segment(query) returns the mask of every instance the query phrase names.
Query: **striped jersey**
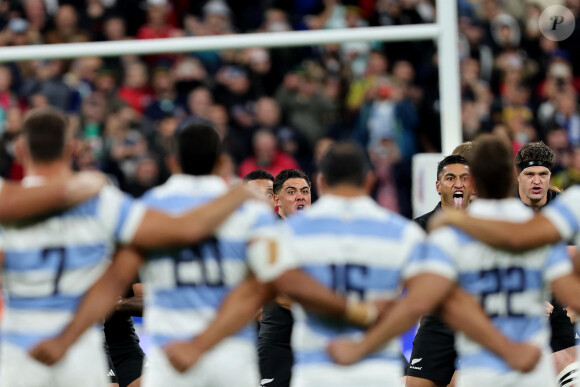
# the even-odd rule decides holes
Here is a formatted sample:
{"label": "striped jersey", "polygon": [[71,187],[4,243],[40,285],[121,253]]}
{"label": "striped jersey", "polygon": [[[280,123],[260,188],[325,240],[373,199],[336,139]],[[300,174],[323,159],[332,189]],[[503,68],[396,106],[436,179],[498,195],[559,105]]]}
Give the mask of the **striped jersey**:
{"label": "striped jersey", "polygon": [[[510,339],[517,342],[531,342],[545,349],[549,342],[549,332],[545,312],[545,302],[548,298],[548,286],[554,280],[571,272],[572,268],[564,243],[548,246],[521,253],[514,253],[493,248],[452,227],[446,227],[436,231],[429,236],[424,259],[415,264],[421,266],[421,270],[437,273],[458,282],[460,286],[477,299],[494,324]],[[475,217],[516,222],[525,222],[533,216],[533,211],[523,205],[518,198],[499,200],[478,199],[470,205],[468,212]],[[511,370],[508,363],[459,332],[456,343],[460,369],[479,368],[487,368],[496,372],[507,372]]]}
{"label": "striped jersey", "polygon": [[2,224],[0,228],[0,248],[4,255],[2,274],[3,294],[5,298],[5,313],[1,326],[1,340],[28,349],[45,339],[59,334],[70,321],[82,297],[88,289],[99,277],[108,265],[116,242],[130,242],[144,214],[145,208],[115,188],[107,186],[97,196],[70,209],[26,223],[12,224]]}
{"label": "striped jersey", "polygon": [[[190,339],[203,331],[213,319],[218,308],[227,294],[248,276],[249,267],[246,258],[246,246],[253,233],[262,226],[272,226],[275,220],[272,210],[265,203],[249,202],[237,209],[216,231],[213,236],[197,244],[182,248],[167,249],[151,251],[141,271],[141,278],[146,285],[145,328],[155,345],[164,346],[168,341]],[[179,214],[212,200],[224,194],[227,188],[225,182],[220,177],[210,176],[173,175],[165,184],[150,191],[142,198],[145,204],[151,208],[173,214]],[[240,337],[255,341],[255,330],[248,326],[236,335]]]}
{"label": "striped jersey", "polygon": [[[325,195],[306,211],[291,217],[280,225],[280,235],[284,248],[289,250],[289,256],[295,261],[296,265],[320,283],[351,299],[366,301],[397,298],[400,285],[406,277],[407,262],[418,259],[425,233],[414,223],[377,205],[370,197],[364,196],[353,198]],[[295,320],[292,338],[292,343],[295,359],[295,367],[308,366],[333,362],[326,353],[326,346],[335,338],[361,338],[365,331],[338,319],[327,318],[294,304],[293,309]],[[378,351],[362,360],[378,359],[400,363],[400,353],[398,339],[386,344]]]}

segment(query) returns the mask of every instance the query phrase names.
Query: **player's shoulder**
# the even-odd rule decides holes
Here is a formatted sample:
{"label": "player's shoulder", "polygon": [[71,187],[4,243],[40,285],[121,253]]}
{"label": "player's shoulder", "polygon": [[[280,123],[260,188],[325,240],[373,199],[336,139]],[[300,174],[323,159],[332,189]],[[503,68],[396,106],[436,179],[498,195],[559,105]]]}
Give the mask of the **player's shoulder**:
{"label": "player's shoulder", "polygon": [[214,199],[225,191],[225,187],[208,184],[200,183],[198,177],[183,175],[174,175],[165,183],[146,192],[140,199],[147,207],[157,210],[170,213],[177,214],[187,211]]}
{"label": "player's shoulder", "polygon": [[445,226],[437,229],[431,232],[428,236],[428,241],[434,243],[446,246],[451,246],[454,248],[478,241],[475,238],[464,232],[464,231],[453,226]]}

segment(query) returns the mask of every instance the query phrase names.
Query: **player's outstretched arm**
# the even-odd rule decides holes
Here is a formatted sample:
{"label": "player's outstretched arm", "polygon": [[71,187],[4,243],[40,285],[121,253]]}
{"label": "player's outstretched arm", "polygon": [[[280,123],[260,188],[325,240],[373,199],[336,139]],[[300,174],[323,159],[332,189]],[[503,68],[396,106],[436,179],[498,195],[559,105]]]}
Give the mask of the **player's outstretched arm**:
{"label": "player's outstretched arm", "polygon": [[138,228],[132,241],[135,246],[145,249],[152,248],[189,245],[197,242],[213,234],[216,228],[246,200],[252,198],[256,198],[255,193],[244,185],[240,184],[221,197],[209,203],[194,209],[180,216],[172,216],[153,210],[148,210]]}
{"label": "player's outstretched arm", "polygon": [[375,304],[371,303],[349,302],[342,296],[338,295],[330,289],[322,285],[300,269],[290,269],[275,279],[272,283],[277,292],[286,295],[306,308],[325,315],[330,316],[341,317],[354,324],[362,326],[367,326],[375,322],[378,314]]}
{"label": "player's outstretched arm", "polygon": [[107,180],[104,174],[96,172],[82,172],[75,174],[68,178],[49,182],[43,186],[26,187],[6,181],[2,181],[2,186],[0,190],[0,221],[14,221],[69,207],[82,202],[98,194],[101,189],[107,184]]}
{"label": "player's outstretched arm", "polygon": [[337,340],[329,345],[328,352],[338,364],[348,365],[356,362],[365,356],[377,350],[385,343],[406,331],[424,314],[429,312],[436,307],[452,288],[453,282],[447,278],[437,274],[423,273],[410,278],[407,282],[407,295],[393,307],[391,311],[374,326],[369,329],[362,340],[358,342],[347,340]]}
{"label": "player's outstretched arm", "polygon": [[271,286],[260,282],[252,275],[239,285],[226,297],[214,319],[204,332],[189,341],[176,341],[167,345],[164,349],[169,361],[178,372],[184,372],[196,363],[201,356],[225,338],[235,333],[253,320],[260,307],[265,303],[273,299],[275,295]]}
{"label": "player's outstretched arm", "polygon": [[558,278],[551,282],[552,291],[556,299],[564,305],[566,305],[566,309],[572,309],[575,313],[580,313],[580,299],[577,294],[580,294],[580,275],[575,273],[570,274]]}
{"label": "player's outstretched arm", "polygon": [[324,315],[342,317],[354,324],[366,326],[375,322],[378,313],[376,305],[372,303],[347,302],[345,298],[335,293],[316,281],[299,268],[292,255],[290,245],[285,237],[257,237],[250,245],[248,252],[249,262],[260,281],[272,284],[277,293],[286,295],[306,308]]}
{"label": "player's outstretched arm", "polygon": [[454,329],[463,331],[469,337],[505,360],[512,368],[521,372],[529,372],[535,367],[541,356],[541,349],[535,345],[523,343],[513,343],[500,332],[492,323],[476,300],[459,287],[456,286],[444,300],[441,307],[441,314],[446,323]]}
{"label": "player's outstretched arm", "polygon": [[516,251],[526,250],[543,246],[547,244],[556,243],[562,239],[558,230],[549,219],[542,215],[538,215],[524,223],[514,223],[503,221],[489,220],[472,217],[461,211],[453,210],[447,210],[436,214],[429,223],[429,231],[447,225],[451,225],[457,227],[479,240],[493,247]]}
{"label": "player's outstretched arm", "polygon": [[142,257],[136,250],[126,247],[118,250],[112,263],[101,277],[88,291],[83,299],[72,320],[61,334],[55,338],[43,341],[30,351],[30,355],[37,360],[47,365],[51,365],[59,361],[70,347],[91,325],[105,318],[113,308],[119,297],[134,280],[142,261]]}

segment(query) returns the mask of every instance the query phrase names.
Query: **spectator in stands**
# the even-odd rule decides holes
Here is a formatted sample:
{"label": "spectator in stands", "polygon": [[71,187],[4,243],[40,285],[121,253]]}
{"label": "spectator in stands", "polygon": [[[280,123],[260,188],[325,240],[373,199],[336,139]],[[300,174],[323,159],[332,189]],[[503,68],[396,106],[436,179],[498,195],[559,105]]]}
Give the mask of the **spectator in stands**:
{"label": "spectator in stands", "polygon": [[76,9],[71,5],[64,4],[59,7],[54,20],[55,28],[47,32],[45,36],[45,43],[53,44],[58,43],[77,43],[90,41],[90,34],[86,31],[78,27],[78,17]]}
{"label": "spectator in stands", "polygon": [[290,156],[284,153],[278,149],[276,138],[271,132],[264,130],[260,130],[254,135],[253,144],[254,155],[245,159],[241,164],[239,170],[239,174],[242,178],[250,172],[257,169],[262,169],[275,176],[285,169],[299,169],[298,163]]}
{"label": "spectator in stands", "polygon": [[124,82],[117,92],[118,97],[134,109],[142,115],[152,98],[152,92],[148,82],[148,68],[142,62],[134,62],[127,65],[125,72]]}

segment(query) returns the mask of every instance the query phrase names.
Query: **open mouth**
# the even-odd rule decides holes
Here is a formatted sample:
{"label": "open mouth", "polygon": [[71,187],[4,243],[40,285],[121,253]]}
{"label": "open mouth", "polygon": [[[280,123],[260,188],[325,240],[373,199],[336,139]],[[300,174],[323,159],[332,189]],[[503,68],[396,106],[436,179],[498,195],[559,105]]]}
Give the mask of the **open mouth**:
{"label": "open mouth", "polygon": [[305,205],[301,204],[297,206],[297,211],[303,211],[305,207]]}
{"label": "open mouth", "polygon": [[453,194],[453,204],[455,208],[463,208],[464,196],[463,192],[458,191]]}
{"label": "open mouth", "polygon": [[532,187],[532,193],[535,194],[541,194],[542,192],[542,188],[538,187],[534,187],[533,189]]}

